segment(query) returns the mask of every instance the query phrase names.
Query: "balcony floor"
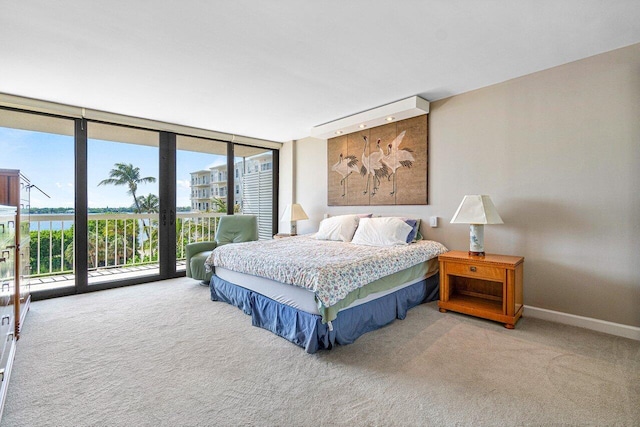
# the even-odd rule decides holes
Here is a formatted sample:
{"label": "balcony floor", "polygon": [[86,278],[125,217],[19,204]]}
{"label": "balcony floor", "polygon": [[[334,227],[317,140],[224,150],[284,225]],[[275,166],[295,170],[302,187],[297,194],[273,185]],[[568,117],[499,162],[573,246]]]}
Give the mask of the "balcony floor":
{"label": "balcony floor", "polygon": [[[159,275],[159,264],[149,264],[140,266],[122,267],[106,268],[90,271],[88,281],[89,285],[101,283],[108,281],[115,281],[139,277]],[[75,274],[63,274],[37,277],[30,278],[29,281],[31,292],[71,287],[75,286]],[[176,264],[176,271],[185,271],[186,265],[186,261],[178,261]]]}

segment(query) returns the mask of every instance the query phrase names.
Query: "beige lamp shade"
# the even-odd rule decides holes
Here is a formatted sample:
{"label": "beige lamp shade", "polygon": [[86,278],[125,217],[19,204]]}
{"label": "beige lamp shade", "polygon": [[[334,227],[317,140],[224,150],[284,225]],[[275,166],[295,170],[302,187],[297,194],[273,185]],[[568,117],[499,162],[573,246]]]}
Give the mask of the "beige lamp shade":
{"label": "beige lamp shade", "polygon": [[488,195],[465,195],[450,223],[479,224],[503,224],[503,221],[497,211],[493,203]]}
{"label": "beige lamp shade", "polygon": [[290,234],[294,236],[297,234],[297,228],[296,221],[301,220],[305,220],[309,219],[307,215],[300,204],[289,204],[285,209],[284,213],[281,219],[283,221],[289,221],[291,226]]}
{"label": "beige lamp shade", "polygon": [[293,221],[304,220],[309,219],[307,215],[300,204],[288,204],[281,219],[283,221]]}
{"label": "beige lamp shade", "polygon": [[457,223],[470,224],[470,244],[469,255],[476,256],[484,256],[484,224],[504,224],[493,203],[488,195],[465,195],[460,205],[452,218],[451,223]]}

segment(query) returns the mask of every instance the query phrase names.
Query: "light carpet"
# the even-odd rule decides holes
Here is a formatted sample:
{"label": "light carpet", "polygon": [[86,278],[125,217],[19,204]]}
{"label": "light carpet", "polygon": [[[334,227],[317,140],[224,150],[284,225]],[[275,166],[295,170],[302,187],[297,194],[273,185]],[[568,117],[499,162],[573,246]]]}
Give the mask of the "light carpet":
{"label": "light carpet", "polygon": [[328,426],[332,425],[367,426],[530,426],[561,425],[640,426],[640,342],[525,317],[519,321],[515,330],[507,330],[500,324],[450,312],[440,314],[434,302],[411,309],[406,319],[360,337],[354,344],[311,355],[267,331],[251,326],[251,318],[233,306],[209,300],[209,290],[190,279],[183,278],[32,303],[18,347],[1,426]]}

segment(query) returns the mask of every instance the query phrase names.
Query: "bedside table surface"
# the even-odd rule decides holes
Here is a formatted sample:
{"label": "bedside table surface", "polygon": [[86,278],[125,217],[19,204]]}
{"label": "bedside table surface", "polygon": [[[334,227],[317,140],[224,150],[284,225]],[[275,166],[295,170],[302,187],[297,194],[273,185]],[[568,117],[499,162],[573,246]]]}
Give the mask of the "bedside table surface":
{"label": "bedside table surface", "polygon": [[470,263],[478,263],[478,262],[487,264],[514,267],[524,262],[524,257],[493,254],[487,254],[484,256],[472,256],[467,253],[469,252],[461,251],[450,251],[438,256],[438,260],[443,260]]}

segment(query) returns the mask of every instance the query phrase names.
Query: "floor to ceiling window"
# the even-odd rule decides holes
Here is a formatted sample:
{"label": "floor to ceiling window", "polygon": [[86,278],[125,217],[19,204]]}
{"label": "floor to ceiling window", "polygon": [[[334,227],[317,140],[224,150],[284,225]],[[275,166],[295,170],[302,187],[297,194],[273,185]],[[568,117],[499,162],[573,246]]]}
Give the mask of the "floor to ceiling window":
{"label": "floor to ceiling window", "polygon": [[51,289],[70,288],[74,286],[75,269],[74,246],[74,191],[75,187],[74,170],[74,121],[42,115],[29,114],[10,110],[0,110],[0,169],[17,169],[29,179],[32,186],[29,190],[30,207],[22,206],[23,221],[29,221],[30,239],[30,283],[32,291]]}
{"label": "floor to ceiling window", "polygon": [[89,285],[129,278],[133,275],[139,277],[159,275],[159,199],[158,183],[159,133],[155,132],[99,123],[88,122],[87,162],[87,195],[88,205],[87,260]]}
{"label": "floor to ceiling window", "polygon": [[178,135],[176,139],[176,204],[177,208],[176,231],[176,259],[178,271],[184,270],[185,248],[186,244],[201,241],[213,241],[220,216],[227,215],[227,143],[208,139]]}
{"label": "floor to ceiling window", "polygon": [[33,299],[65,295],[174,277],[184,274],[185,245],[191,242],[214,239],[219,218],[224,215],[251,214],[258,216],[260,239],[270,239],[274,232],[274,212],[277,208],[277,150],[253,147],[240,144],[79,118],[68,118],[0,107],[0,149],[3,153],[0,168],[21,170],[33,183],[31,208],[31,278]]}
{"label": "floor to ceiling window", "polygon": [[272,150],[261,148],[251,147],[234,144],[234,176],[233,195],[235,204],[243,214],[257,215],[258,219],[258,232],[260,240],[271,239],[274,233],[274,214],[273,210],[274,178],[274,156]]}

